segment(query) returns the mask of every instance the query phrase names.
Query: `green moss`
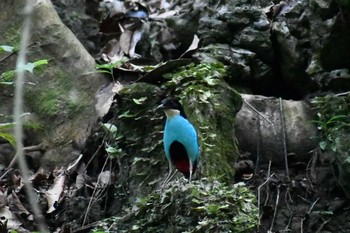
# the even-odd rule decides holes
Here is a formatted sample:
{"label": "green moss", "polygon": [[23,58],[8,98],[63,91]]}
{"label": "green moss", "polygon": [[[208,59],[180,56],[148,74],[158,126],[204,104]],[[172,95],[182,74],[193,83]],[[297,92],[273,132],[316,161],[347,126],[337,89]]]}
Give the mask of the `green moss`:
{"label": "green moss", "polygon": [[112,231],[125,232],[141,232],[145,233],[150,232],[232,232],[240,233],[251,232],[257,227],[258,221],[258,210],[256,206],[256,199],[253,193],[241,183],[232,186],[228,186],[217,181],[212,182],[205,179],[195,181],[190,184],[184,179],[173,182],[163,189],[162,192],[153,193],[138,200],[135,205],[128,209],[119,216],[113,218],[113,227]]}
{"label": "green moss", "polygon": [[51,117],[55,116],[59,113],[60,109],[60,102],[62,101],[60,92],[55,89],[51,90],[46,90],[41,92],[33,93],[27,95],[27,98],[30,104],[30,105],[34,111],[36,113],[40,116],[45,117]]}
{"label": "green moss", "polygon": [[21,39],[20,35],[21,31],[19,27],[15,26],[11,27],[9,27],[6,31],[2,32],[2,36],[4,39],[2,40],[6,41],[7,45],[13,46],[14,47],[18,49],[20,46],[20,39]]}
{"label": "green moss", "polygon": [[[112,123],[118,128],[118,133],[120,136],[118,143],[123,151],[127,156],[126,160],[120,161],[130,164],[124,166],[130,166],[130,171],[122,170],[129,176],[134,178],[129,182],[133,193],[144,193],[151,190],[156,187],[157,181],[162,177],[162,173],[165,174],[167,169],[167,163],[162,148],[162,135],[164,114],[155,111],[158,99],[156,98],[158,90],[155,86],[143,83],[135,83],[124,88],[120,93],[121,99],[112,110],[116,115]],[[161,173],[159,168],[163,168]]]}
{"label": "green moss", "polygon": [[[64,71],[57,69],[53,70],[49,66],[44,72],[55,72],[55,79],[50,81],[50,83],[44,83],[48,81],[43,79],[39,85],[45,86],[45,89],[38,88],[38,86],[30,87],[29,85],[26,91],[26,96],[27,104],[31,107],[34,112],[44,119],[48,117],[51,118],[59,116],[71,118],[74,118],[83,111],[88,104],[85,97],[77,95],[84,95],[83,91],[78,93],[78,92],[75,88],[75,80],[72,79],[70,75],[66,74]],[[34,81],[38,82],[38,77],[35,77]]]}
{"label": "green moss", "polygon": [[233,178],[234,174],[233,166],[236,160],[238,152],[237,146],[235,141],[234,128],[235,115],[241,107],[242,101],[240,95],[225,83],[224,78],[227,73],[224,65],[220,63],[202,63],[197,65],[193,64],[181,68],[175,72],[164,76],[169,80],[166,85],[182,102],[189,119],[193,122],[198,130],[200,140],[201,154],[200,162],[201,166],[201,172],[203,176],[230,182]]}

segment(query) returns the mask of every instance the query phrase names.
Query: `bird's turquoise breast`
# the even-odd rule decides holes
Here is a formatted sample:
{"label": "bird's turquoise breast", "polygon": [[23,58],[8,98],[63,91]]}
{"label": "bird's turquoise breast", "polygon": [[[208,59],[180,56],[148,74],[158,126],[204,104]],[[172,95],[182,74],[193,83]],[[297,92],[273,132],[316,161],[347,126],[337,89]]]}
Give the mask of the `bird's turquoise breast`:
{"label": "bird's turquoise breast", "polygon": [[198,158],[199,152],[199,148],[197,140],[197,134],[195,129],[191,123],[186,119],[179,115],[177,116],[167,118],[164,131],[164,145],[165,153],[168,159],[170,159],[170,145],[175,141],[181,142],[185,148],[188,156],[194,163]]}

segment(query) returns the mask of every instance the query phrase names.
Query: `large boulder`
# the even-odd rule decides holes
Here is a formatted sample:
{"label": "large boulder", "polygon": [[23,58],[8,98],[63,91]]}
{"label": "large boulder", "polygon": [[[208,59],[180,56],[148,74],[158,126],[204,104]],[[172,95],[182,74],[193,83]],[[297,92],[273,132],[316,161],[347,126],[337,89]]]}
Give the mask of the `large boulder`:
{"label": "large boulder", "polygon": [[[73,145],[81,145],[89,134],[90,128],[96,117],[94,106],[96,90],[101,86],[104,81],[102,77],[95,72],[95,61],[85,49],[70,30],[62,23],[50,1],[46,0],[35,2],[31,32],[31,38],[28,49],[27,55],[30,62],[42,59],[48,59],[48,65],[42,67],[42,71],[36,71],[32,74],[26,74],[24,107],[25,111],[30,113],[28,120],[30,125],[35,125],[35,131],[29,130],[25,146],[41,144],[40,149],[44,152],[41,165],[53,167],[66,164],[75,158]],[[1,1],[0,5],[1,9],[5,9],[1,15],[0,26],[2,32],[0,36],[0,44],[18,47],[21,37],[21,30],[23,19],[21,12],[24,6],[24,1]],[[12,115],[12,100],[13,86],[1,86],[0,100],[1,104],[0,109],[2,113],[8,116]],[[3,71],[14,69],[17,57],[15,53],[3,60],[0,66]]]}

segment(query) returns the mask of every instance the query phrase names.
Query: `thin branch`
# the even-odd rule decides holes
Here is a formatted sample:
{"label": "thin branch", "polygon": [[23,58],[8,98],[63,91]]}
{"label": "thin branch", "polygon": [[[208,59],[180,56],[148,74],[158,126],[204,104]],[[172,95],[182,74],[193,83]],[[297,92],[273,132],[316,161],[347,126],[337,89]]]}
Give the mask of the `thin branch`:
{"label": "thin branch", "polygon": [[315,201],[315,203],[314,201],[310,208],[308,212],[309,215],[317,202],[318,202],[319,198],[319,196]]}
{"label": "thin branch", "polygon": [[[44,143],[39,143],[41,144],[25,147],[23,147],[23,153],[25,152],[29,152],[40,151],[45,150],[46,147]],[[17,152],[11,161],[7,168],[8,169],[12,168],[17,161],[19,157],[19,155]]]}
{"label": "thin branch", "polygon": [[350,91],[345,92],[336,94],[334,95],[336,96],[341,96],[350,94]]}
{"label": "thin branch", "polygon": [[19,167],[20,167],[25,185],[25,190],[30,204],[35,218],[38,222],[38,227],[40,232],[49,232],[41,212],[37,203],[36,196],[33,190],[32,185],[29,180],[28,169],[26,162],[24,158],[23,143],[22,144],[23,136],[23,132],[22,121],[21,116],[23,112],[23,87],[25,72],[24,68],[26,63],[26,58],[27,48],[29,41],[30,37],[31,25],[32,16],[34,8],[34,0],[27,0],[25,7],[23,10],[24,22],[21,41],[20,44],[20,49],[18,57],[16,64],[17,76],[15,82],[14,119],[16,123],[14,127],[14,133],[16,140],[16,149],[18,156]]}
{"label": "thin branch", "polygon": [[287,187],[287,189],[285,193],[285,200],[286,206],[289,212],[289,216],[290,216],[287,224],[284,230],[286,232],[287,232],[292,220],[293,216],[293,212],[290,207],[288,200],[288,195],[290,198],[290,194],[289,187]]}
{"label": "thin branch", "polygon": [[284,114],[283,101],[280,97],[279,99],[280,111],[281,130],[281,131],[283,143],[283,148],[284,158],[286,174],[289,180],[290,180],[289,174],[288,161],[287,149],[286,140],[285,123],[284,118]]}
{"label": "thin branch", "polygon": [[278,202],[279,204],[280,191],[280,187],[279,185],[277,191],[277,195],[276,199],[274,212],[270,228],[270,232],[272,232],[273,227],[275,220],[277,212]]}
{"label": "thin branch", "polygon": [[[96,196],[95,195],[97,191],[98,187],[99,183],[100,185],[101,175],[105,168],[109,159],[109,157],[107,157],[99,175],[94,189],[89,202],[84,218],[82,225],[82,228],[85,225],[87,218],[91,208],[94,204],[94,199],[98,200],[99,196],[101,193]],[[105,188],[104,186],[103,189]]]}
{"label": "thin branch", "polygon": [[327,220],[323,222],[317,230],[316,233],[320,233],[325,225],[332,219],[327,219]]}
{"label": "thin branch", "polygon": [[263,186],[268,182],[269,182],[269,180],[274,176],[274,172],[273,174],[270,174],[272,175],[268,177],[258,188],[258,212],[259,224],[260,226],[260,191]]}
{"label": "thin branch", "polygon": [[265,120],[270,124],[272,125],[273,131],[275,136],[277,136],[277,134],[273,123],[269,120],[268,120],[266,116],[265,116],[261,113],[249,103],[245,100],[243,98],[243,102],[246,104],[253,110],[258,114]]}
{"label": "thin branch", "polygon": [[259,168],[260,162],[260,146],[261,136],[260,119],[260,115],[258,115],[257,120],[257,127],[256,125],[258,134],[257,137],[257,148],[256,157],[257,155],[255,166],[255,174],[257,174]]}

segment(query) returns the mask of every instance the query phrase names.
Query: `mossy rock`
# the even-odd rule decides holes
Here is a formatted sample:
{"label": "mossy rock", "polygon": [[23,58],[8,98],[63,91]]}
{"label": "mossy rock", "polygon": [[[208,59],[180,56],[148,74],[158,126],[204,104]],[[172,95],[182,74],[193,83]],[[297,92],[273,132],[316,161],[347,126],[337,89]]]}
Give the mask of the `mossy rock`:
{"label": "mossy rock", "polygon": [[163,115],[161,112],[156,112],[157,102],[159,101],[157,94],[159,90],[156,86],[144,83],[135,83],[125,87],[121,92],[118,103],[112,109],[114,117],[111,121],[118,129],[118,139],[115,146],[122,149],[123,154],[120,159],[122,166],[120,173],[122,182],[128,183],[131,194],[131,198],[137,196],[147,194],[156,188],[156,184],[167,172],[167,163],[164,155],[162,143]]}
{"label": "mossy rock", "polygon": [[166,85],[174,94],[180,98],[189,119],[195,126],[198,132],[200,148],[199,171],[199,177],[207,177],[223,181],[232,182],[234,174],[233,167],[238,154],[238,150],[235,138],[234,125],[236,114],[242,106],[242,100],[239,94],[224,81],[227,74],[225,65],[218,63],[202,63],[197,65],[193,64],[184,67],[173,73],[165,76],[169,79]]}
{"label": "mossy rock", "polygon": [[[166,117],[164,113],[156,109],[163,97],[168,93],[174,94],[182,103],[189,120],[193,123],[197,130],[199,137],[200,150],[199,166],[194,179],[206,178],[214,182],[216,180],[229,184],[233,183],[234,175],[234,164],[237,158],[238,152],[234,131],[235,116],[242,104],[241,96],[224,82],[225,67],[221,64],[202,64],[196,65],[192,64],[170,74],[165,77],[167,81],[162,88],[146,83],[135,83],[124,87],[118,94],[116,104],[111,107],[111,117],[108,123],[113,124],[117,129],[117,136],[108,139],[106,143],[115,148],[118,152],[115,156],[118,161],[117,175],[118,179],[117,184],[122,184],[128,197],[128,202],[132,203],[139,197],[146,196],[158,189],[168,173],[168,162],[165,156],[163,146],[163,130]],[[178,174],[173,180],[177,180],[183,174]],[[176,78],[181,75],[181,80]],[[198,75],[193,78],[193,74]]]}
{"label": "mossy rock", "polygon": [[140,232],[145,233],[150,232],[154,233],[161,232],[225,232],[246,233],[251,232],[258,226],[258,209],[256,206],[256,199],[252,192],[242,183],[238,183],[229,187],[217,181],[211,182],[207,179],[203,179],[189,183],[184,178],[169,184],[162,190],[139,199],[135,204],[119,215],[110,219],[105,220],[100,223],[96,230],[106,225],[113,226],[108,230],[120,232]]}

